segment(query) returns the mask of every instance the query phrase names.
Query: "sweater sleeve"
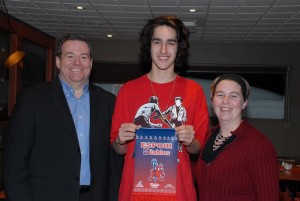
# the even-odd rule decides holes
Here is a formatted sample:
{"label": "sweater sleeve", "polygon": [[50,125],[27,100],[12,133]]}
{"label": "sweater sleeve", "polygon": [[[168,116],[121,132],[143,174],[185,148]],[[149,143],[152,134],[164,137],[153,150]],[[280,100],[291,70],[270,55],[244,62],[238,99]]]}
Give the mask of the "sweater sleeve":
{"label": "sweater sleeve", "polygon": [[256,191],[257,197],[256,201],[274,201],[279,200],[279,183],[278,164],[276,151],[271,143],[265,136],[260,136],[253,145],[253,147],[250,158],[250,172]]}

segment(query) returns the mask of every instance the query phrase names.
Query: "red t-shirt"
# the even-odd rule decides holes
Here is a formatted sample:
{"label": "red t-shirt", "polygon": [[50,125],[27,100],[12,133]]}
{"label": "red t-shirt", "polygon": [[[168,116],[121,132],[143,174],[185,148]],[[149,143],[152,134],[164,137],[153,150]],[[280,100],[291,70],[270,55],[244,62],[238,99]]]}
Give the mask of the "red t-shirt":
{"label": "red t-shirt", "polygon": [[[144,75],[123,85],[118,93],[113,118],[111,136],[111,143],[117,138],[119,129],[122,123],[129,123],[142,124],[146,127],[156,127],[161,126],[166,128],[170,127],[158,118],[155,118],[158,107],[160,111],[167,118],[170,124],[177,126],[181,124],[194,126],[195,136],[199,141],[202,144],[206,132],[208,128],[209,118],[206,100],[202,87],[194,81],[177,76],[175,80],[167,83],[162,84],[151,82],[146,75]],[[181,201],[196,201],[196,195],[192,175],[189,155],[184,146],[178,151],[177,184],[176,200]],[[134,159],[133,155],[134,149],[134,141],[129,143],[128,142],[119,194],[119,201],[132,201],[134,173]],[[158,104],[149,104],[150,100],[152,96],[156,96],[158,100]]]}

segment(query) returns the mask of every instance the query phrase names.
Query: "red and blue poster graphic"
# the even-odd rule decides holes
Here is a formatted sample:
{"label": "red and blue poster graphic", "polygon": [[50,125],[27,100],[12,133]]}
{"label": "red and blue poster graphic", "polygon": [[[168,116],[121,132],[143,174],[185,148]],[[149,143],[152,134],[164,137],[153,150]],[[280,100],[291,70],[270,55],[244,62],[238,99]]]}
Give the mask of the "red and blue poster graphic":
{"label": "red and blue poster graphic", "polygon": [[144,194],[171,195],[176,195],[176,185],[177,163],[178,145],[178,141],[177,137],[173,128],[139,128],[136,133],[135,156],[135,164],[134,187],[134,194]]}

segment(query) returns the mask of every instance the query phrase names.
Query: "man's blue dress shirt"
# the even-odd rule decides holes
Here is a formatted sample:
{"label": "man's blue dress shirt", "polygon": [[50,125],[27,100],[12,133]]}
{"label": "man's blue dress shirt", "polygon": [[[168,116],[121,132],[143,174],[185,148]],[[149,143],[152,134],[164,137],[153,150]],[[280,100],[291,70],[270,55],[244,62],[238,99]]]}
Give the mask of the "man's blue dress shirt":
{"label": "man's blue dress shirt", "polygon": [[88,84],[84,85],[83,94],[80,98],[76,98],[74,95],[75,92],[74,89],[67,85],[64,81],[60,79],[63,89],[66,98],[71,112],[76,129],[81,152],[81,158],[80,181],[80,185],[90,185],[91,176],[90,169],[90,155],[89,153],[90,149],[89,145],[90,123],[90,100],[89,95]]}

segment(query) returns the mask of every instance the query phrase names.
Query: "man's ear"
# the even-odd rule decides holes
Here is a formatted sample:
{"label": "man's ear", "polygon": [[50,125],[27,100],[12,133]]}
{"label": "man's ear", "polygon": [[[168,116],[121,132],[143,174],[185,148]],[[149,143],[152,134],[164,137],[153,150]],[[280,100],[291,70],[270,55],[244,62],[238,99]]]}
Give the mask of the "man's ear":
{"label": "man's ear", "polygon": [[60,68],[60,59],[57,55],[56,57],[56,66],[59,70]]}

